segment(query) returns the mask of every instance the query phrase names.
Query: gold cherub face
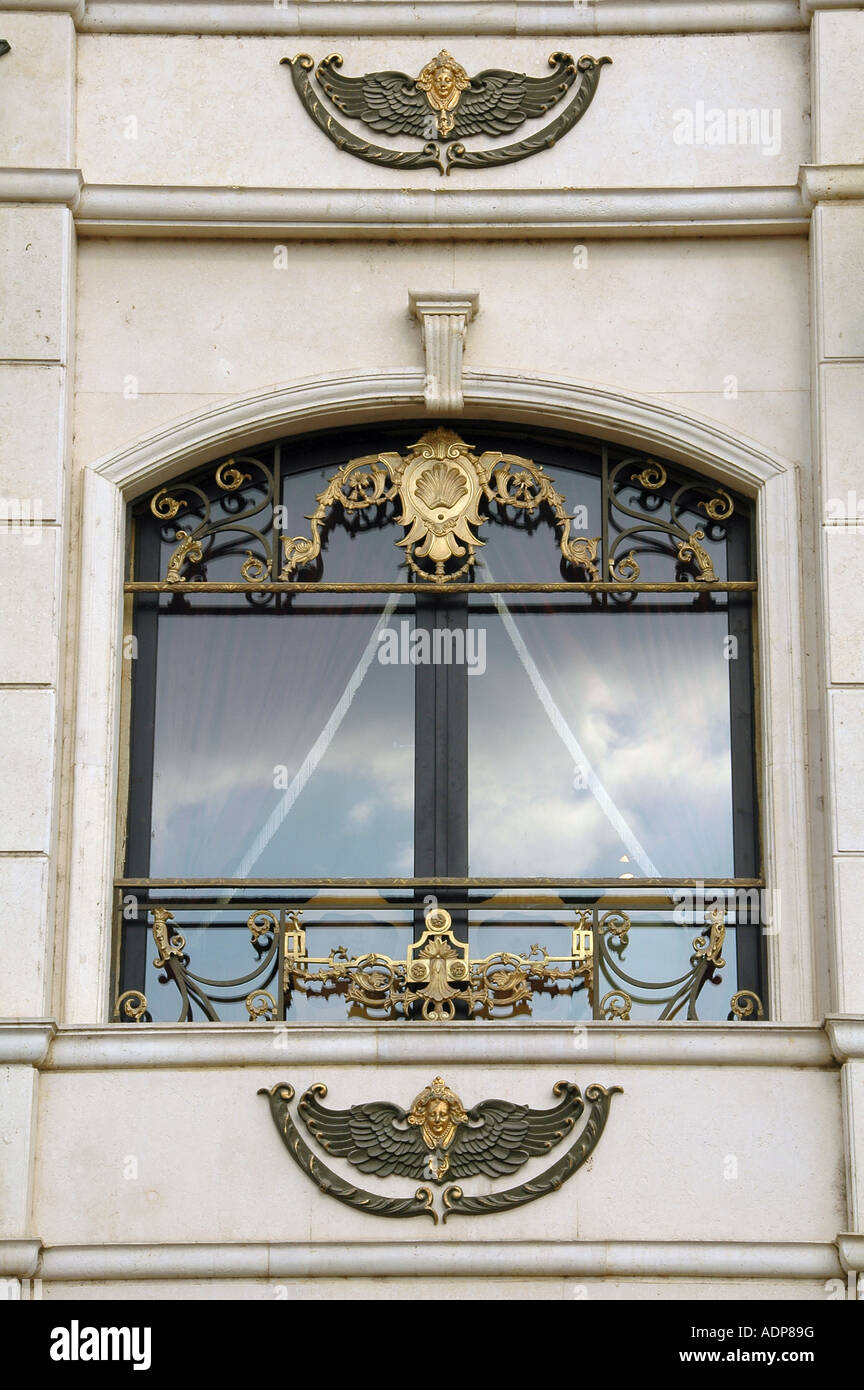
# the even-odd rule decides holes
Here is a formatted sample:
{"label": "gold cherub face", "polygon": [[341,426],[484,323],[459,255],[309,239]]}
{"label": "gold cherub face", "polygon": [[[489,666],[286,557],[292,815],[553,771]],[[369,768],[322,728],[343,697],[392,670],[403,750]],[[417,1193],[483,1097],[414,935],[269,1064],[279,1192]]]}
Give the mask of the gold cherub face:
{"label": "gold cherub face", "polygon": [[447,1100],[432,1100],[426,1105],[424,1127],[437,1139],[443,1138],[452,1126],[450,1115],[451,1108]]}
{"label": "gold cherub face", "polygon": [[430,1150],[447,1148],[454,1138],[459,1124],[467,1122],[467,1115],[459,1099],[445,1084],[441,1077],[437,1077],[416,1097],[408,1118],[408,1123],[420,1126],[424,1141]]}
{"label": "gold cherub face", "polygon": [[437,122],[439,135],[446,136],[453,127],[454,120],[450,113],[457,105],[462,92],[468,88],[470,81],[466,71],[446,50],[442,51],[424,67],[417,81],[417,86],[425,92],[430,106],[438,113]]}

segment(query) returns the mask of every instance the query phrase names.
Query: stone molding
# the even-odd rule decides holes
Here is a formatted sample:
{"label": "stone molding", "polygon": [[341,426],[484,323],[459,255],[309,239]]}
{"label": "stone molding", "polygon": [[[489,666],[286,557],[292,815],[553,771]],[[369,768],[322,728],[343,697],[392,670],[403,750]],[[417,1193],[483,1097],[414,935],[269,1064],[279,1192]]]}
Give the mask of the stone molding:
{"label": "stone molding", "polygon": [[[525,36],[766,32],[807,28],[812,9],[823,7],[821,0],[749,0],[746,5],[737,0],[596,0],[581,5],[572,0],[495,0],[479,5],[473,0],[318,0],[293,0],[276,4],[271,0],[94,0],[14,0],[8,7],[12,11],[70,13],[81,32],[240,35],[328,36],[477,35]],[[825,7],[841,7],[854,0],[824,0]]]}
{"label": "stone molding", "polygon": [[840,1063],[864,1060],[864,1017],[857,1015],[828,1015],[825,1020],[825,1028],[833,1056]]}
{"label": "stone molding", "polygon": [[422,1241],[309,1244],[269,1243],[111,1244],[43,1247],[36,1271],[33,1267],[33,1241],[13,1241],[5,1262],[20,1261],[20,1278],[35,1275],[46,1282],[176,1279],[406,1278],[575,1277],[613,1278],[792,1279],[823,1280],[843,1276],[835,1243],[774,1242],[534,1241],[463,1242],[433,1238]]}
{"label": "stone molding", "polygon": [[819,201],[864,200],[864,163],[855,165],[801,165],[799,177],[799,185],[805,206],[811,210]]}
{"label": "stone molding", "polygon": [[[592,1021],[586,1025],[528,1023],[402,1024],[397,1027],[348,1022],[328,1025],[240,1024],[121,1024],[63,1027],[43,1021],[0,1025],[0,1065],[22,1061],[49,1071],[215,1068],[273,1065],[274,1056],[289,1057],[295,1066],[429,1066],[448,1065],[581,1067],[585,1065],[688,1067],[832,1067],[832,1050],[824,1030],[814,1025],[685,1023],[619,1024]],[[45,1044],[40,1051],[31,1041],[37,1031]]]}
{"label": "stone molding", "polygon": [[839,1233],[837,1239],[840,1261],[845,1272],[852,1271],[858,1272],[864,1270],[864,1234],[856,1233]]}
{"label": "stone molding", "polygon": [[268,238],[389,239],[566,238],[790,235],[806,234],[814,197],[860,197],[861,169],[854,166],[803,166],[798,186],[561,189],[243,188],[188,185],[86,184],[78,169],[0,169],[0,204],[38,203],[63,204],[73,211],[78,235],[207,238]]}
{"label": "stone molding", "polygon": [[37,1020],[0,1021],[0,1065],[27,1065],[41,1067],[45,1062],[50,1045],[57,1032],[57,1026],[53,1019],[39,1019]]}

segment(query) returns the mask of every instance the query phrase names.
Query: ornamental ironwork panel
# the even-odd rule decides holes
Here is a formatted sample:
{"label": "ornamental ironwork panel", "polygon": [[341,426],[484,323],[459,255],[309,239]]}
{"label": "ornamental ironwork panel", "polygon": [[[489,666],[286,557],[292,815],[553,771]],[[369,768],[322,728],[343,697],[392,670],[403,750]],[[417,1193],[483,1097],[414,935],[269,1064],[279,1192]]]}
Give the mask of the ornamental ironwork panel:
{"label": "ornamental ironwork panel", "polygon": [[[531,997],[547,991],[585,991],[593,1019],[630,1021],[635,996],[656,1006],[657,1020],[698,1019],[697,1003],[705,984],[720,985],[726,927],[724,908],[713,907],[706,920],[707,932],[694,937],[687,969],[669,981],[639,978],[625,971],[622,957],[634,928],[630,914],[620,909],[576,911],[572,922],[570,954],[555,957],[538,942],[522,953],[498,951],[484,957],[471,957],[468,944],[458,938],[449,912],[437,906],[427,912],[424,930],[400,960],[376,951],[353,956],[344,945],[334,945],[325,957],[310,956],[300,911],[255,909],[246,920],[255,962],[252,969],[225,979],[206,978],[195,970],[171,910],[154,906],[150,911],[160,985],[174,985],[179,996],[179,1022],[194,1022],[197,1010],[204,1019],[220,1021],[219,1006],[243,1001],[250,1022],[284,1019],[297,993],[348,1005],[368,1020],[414,1019],[438,1024],[474,1017],[499,1017],[530,1012]],[[147,996],[135,988],[117,996],[114,1015],[121,1022],[152,1022]],[[730,1000],[729,1019],[764,1018],[762,1002],[754,992],[741,989]]]}
{"label": "ornamental ironwork panel", "polygon": [[479,533],[491,519],[546,518],[556,533],[563,575],[572,582],[620,585],[624,594],[641,579],[640,556],[669,557],[669,584],[719,582],[706,541],[722,541],[737,506],[729,492],[707,480],[678,474],[671,466],[640,454],[602,462],[601,535],[576,535],[585,507],[573,509],[540,464],[527,457],[492,449],[478,453],[454,431],[439,426],[424,433],[404,454],[389,450],[349,459],[334,471],[309,514],[309,535],[287,535],[276,523],[277,483],[269,465],[253,455],[232,456],[215,467],[210,482],[177,482],[159,489],[150,499],[150,511],[175,543],[162,580],[167,586],[206,578],[206,562],[222,554],[246,553],[236,579],[266,588],[269,581],[292,582],[320,575],[328,529],[340,512],[344,519],[365,515],[377,525],[396,523],[406,531],[395,543],[405,551],[405,565],[415,581],[441,586],[475,575],[478,549],[486,544]]}
{"label": "ornamental ironwork panel", "polygon": [[[364,1102],[336,1112],[323,1106],[327,1086],[317,1082],[302,1095],[296,1109],[309,1134],[329,1156],[343,1158],[360,1172],[382,1178],[395,1177],[431,1182],[440,1187],[446,1180],[483,1176],[497,1178],[517,1173],[531,1158],[547,1154],[573,1132],[586,1110],[579,1086],[559,1080],[552,1089],[560,1103],[545,1112],[504,1100],[485,1100],[469,1110],[439,1075],[417,1095],[409,1110],[388,1102]],[[588,1117],[575,1142],[552,1166],[516,1187],[469,1196],[455,1181],[442,1192],[442,1225],[452,1215],[481,1215],[512,1210],[559,1190],[593,1153],[605,1128],[613,1095],[622,1093],[622,1088],[592,1084],[586,1090]],[[305,1141],[289,1109],[296,1092],[287,1082],[257,1092],[268,1098],[273,1121],[292,1159],[323,1193],[355,1209],[383,1217],[398,1218],[425,1215],[438,1222],[433,1189],[422,1185],[409,1197],[393,1197],[367,1191],[330,1169]]]}
{"label": "ornamental ironwork panel", "polygon": [[[584,116],[597,90],[602,67],[613,60],[585,55],[575,61],[570,54],[555,52],[548,58],[552,73],[539,78],[501,69],[485,69],[471,78],[464,67],[444,49],[424,66],[417,78],[398,71],[380,71],[353,78],[340,73],[343,61],[338,53],[325,57],[316,68],[317,90],[310,78],[316,62],[308,53],[281,60],[289,66],[295,89],[309,117],[337,148],[379,166],[400,169],[435,168],[443,176],[455,168],[486,168],[518,162],[555,145]],[[505,136],[556,107],[580,77],[575,97],[553,121],[518,141],[481,150],[467,150],[463,140],[474,135]],[[321,98],[324,94],[339,112],[375,131],[390,136],[407,135],[426,142],[417,150],[403,151],[370,142],[345,127]]]}

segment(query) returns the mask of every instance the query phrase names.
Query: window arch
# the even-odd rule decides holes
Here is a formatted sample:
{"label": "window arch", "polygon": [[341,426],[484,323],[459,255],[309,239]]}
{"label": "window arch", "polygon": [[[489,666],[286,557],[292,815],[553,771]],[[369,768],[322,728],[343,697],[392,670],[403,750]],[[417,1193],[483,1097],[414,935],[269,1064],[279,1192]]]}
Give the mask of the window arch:
{"label": "window arch", "polygon": [[134,643],[128,793],[116,894],[118,1018],[282,1018],[333,1022],[346,1017],[724,1018],[756,1011],[761,982],[759,849],[754,786],[753,606],[756,589],[751,501],[662,458],[569,434],[485,422],[431,425],[427,421],[295,437],[222,458],[132,504],[127,588]]}

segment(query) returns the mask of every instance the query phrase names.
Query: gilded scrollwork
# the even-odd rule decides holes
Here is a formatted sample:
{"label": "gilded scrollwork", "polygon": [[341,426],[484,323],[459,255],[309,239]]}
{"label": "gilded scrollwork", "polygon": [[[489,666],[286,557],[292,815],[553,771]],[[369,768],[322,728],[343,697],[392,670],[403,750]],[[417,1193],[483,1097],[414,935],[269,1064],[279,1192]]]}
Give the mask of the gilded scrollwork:
{"label": "gilded scrollwork", "polygon": [[742,990],[735,993],[730,1000],[731,1016],[741,1020],[753,1017],[754,1013],[757,1019],[764,1019],[764,1008],[761,1000],[755,992],[748,990]]}
{"label": "gilded scrollwork", "polygon": [[456,937],[450,914],[441,907],[427,913],[424,930],[400,962],[380,953],[354,957],[342,946],[334,947],[325,958],[307,955],[305,932],[299,925],[293,929],[284,953],[283,986],[287,1000],[294,990],[320,984],[327,993],[338,990],[349,1000],[371,1011],[394,1015],[413,1016],[413,1005],[419,1005],[420,1018],[430,1022],[449,1022],[455,1018],[460,1007],[469,1015],[494,1009],[510,1009],[542,989],[591,987],[593,976],[592,933],[578,922],[572,933],[570,956],[554,957],[536,943],[524,954],[497,952],[481,958],[471,958],[467,944]]}
{"label": "gilded scrollwork", "polygon": [[[606,487],[609,522],[617,533],[610,537],[608,563],[610,576],[614,579],[636,578],[629,566],[636,561],[634,541],[639,550],[650,553],[673,554],[677,562],[676,579],[692,577],[701,583],[717,583],[717,576],[712,558],[705,546],[706,532],[685,519],[687,513],[695,517],[701,509],[710,520],[713,541],[724,537],[723,524],[733,516],[735,505],[729,492],[695,480],[676,482],[666,465],[649,458],[628,457],[610,466]],[[638,484],[641,494],[634,496],[632,484]],[[625,518],[635,524],[621,526]]]}
{"label": "gilded scrollwork", "polygon": [[[268,514],[272,522],[275,482],[272,471],[261,461],[250,456],[238,456],[223,461],[215,467],[210,483],[179,482],[159,489],[150,500],[150,511],[156,519],[166,524],[165,535],[176,543],[169,558],[165,578],[167,583],[178,584],[189,580],[191,568],[204,565],[216,549],[231,549],[241,540],[252,541],[257,549],[245,548],[246,558],[240,569],[243,579],[249,582],[262,582],[272,575],[274,554],[272,543],[259,528],[250,524],[253,517]],[[175,528],[170,537],[170,525],[181,511],[185,513],[183,529]]]}
{"label": "gilded scrollwork", "polygon": [[272,994],[266,990],[259,989],[251,992],[246,998],[245,1003],[250,1021],[254,1021],[260,1018],[270,1021],[274,1019],[277,1009],[277,1004]]}
{"label": "gilded scrollwork", "polygon": [[115,1017],[123,1021],[129,1020],[138,1023],[152,1021],[148,1008],[148,1004],[145,994],[139,990],[132,989],[126,991],[119,996],[115,1003]]}
{"label": "gilded scrollwork", "polygon": [[532,513],[546,504],[552,513],[564,562],[596,579],[600,576],[596,561],[599,538],[572,537],[572,522],[563,499],[539,464],[519,456],[489,450],[478,456],[455,432],[439,427],[424,434],[404,455],[385,453],[351,460],[341,467],[316,499],[316,508],[309,517],[311,536],[283,536],[283,563],[279,579],[289,580],[310,566],[321,553],[323,528],[330,511],[337,506],[350,513],[398,500],[401,512],[396,521],[407,530],[397,544],[405,549],[407,565],[419,579],[443,585],[467,573],[475,564],[477,548],[486,543],[477,534],[485,519],[480,509],[483,501]]}
{"label": "gilded scrollwork", "polygon": [[643,488],[650,490],[661,488],[666,483],[667,473],[662,464],[649,459],[641,471],[631,473],[631,479],[640,483]]}
{"label": "gilded scrollwork", "polygon": [[[719,583],[712,547],[723,541],[737,505],[727,490],[694,478],[683,480],[670,466],[640,454],[611,460],[604,450],[600,482],[600,513],[592,527],[603,535],[579,535],[573,528],[587,529],[587,507],[571,509],[543,466],[529,458],[492,449],[476,450],[451,429],[437,425],[403,452],[387,451],[349,459],[331,474],[307,517],[309,534],[291,534],[275,524],[276,478],[260,460],[242,456],[228,458],[216,467],[210,488],[189,482],[160,488],[150,500],[150,510],[174,541],[164,580],[172,585],[205,578],[208,561],[247,542],[238,577],[246,584],[269,587],[270,583],[316,582],[329,529],[340,512],[346,518],[365,516],[366,525],[398,524],[405,530],[396,544],[404,550],[406,567],[418,582],[442,585],[472,577],[485,528],[493,519],[512,523],[520,516],[545,515],[555,528],[564,576],[581,585],[620,586],[619,603],[634,602],[636,589],[655,578],[644,559],[664,556],[675,562],[661,582]],[[270,532],[250,526],[250,518],[270,507]]]}
{"label": "gilded scrollwork", "polygon": [[718,489],[718,496],[707,501],[703,500],[698,503],[699,507],[706,512],[707,516],[713,521],[717,522],[727,520],[734,514],[734,503],[731,497],[722,489]]}
{"label": "gilded scrollwork", "polygon": [[694,562],[699,571],[697,578],[705,582],[716,582],[717,577],[709,554],[700,543],[704,539],[705,533],[700,527],[687,537],[686,541],[681,542],[678,547],[678,559],[684,565]]}

